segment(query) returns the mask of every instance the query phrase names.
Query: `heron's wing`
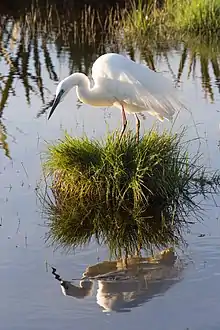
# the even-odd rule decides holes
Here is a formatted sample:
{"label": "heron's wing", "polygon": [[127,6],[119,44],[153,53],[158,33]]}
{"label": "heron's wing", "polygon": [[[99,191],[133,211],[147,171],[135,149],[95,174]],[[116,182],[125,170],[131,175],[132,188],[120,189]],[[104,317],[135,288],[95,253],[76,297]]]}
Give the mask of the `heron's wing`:
{"label": "heron's wing", "polygon": [[96,82],[101,82],[102,86],[104,81],[106,81],[105,88],[109,87],[109,92],[114,93],[117,99],[126,103],[129,105],[145,109],[153,115],[157,114],[161,117],[166,117],[168,120],[172,118],[176,110],[178,110],[182,105],[178,98],[177,92],[172,85],[172,83],[160,73],[157,73],[149,69],[145,66],[135,62],[119,54],[107,54],[100,57],[93,65],[92,72],[93,77]]}

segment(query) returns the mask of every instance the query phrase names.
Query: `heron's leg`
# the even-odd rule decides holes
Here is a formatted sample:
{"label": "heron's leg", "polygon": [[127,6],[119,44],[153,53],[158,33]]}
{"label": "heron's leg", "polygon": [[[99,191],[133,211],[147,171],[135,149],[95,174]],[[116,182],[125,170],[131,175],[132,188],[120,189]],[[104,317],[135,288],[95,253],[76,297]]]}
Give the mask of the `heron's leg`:
{"label": "heron's leg", "polygon": [[136,124],[136,136],[137,144],[139,142],[140,128],[140,120],[135,112]]}
{"label": "heron's leg", "polygon": [[125,106],[121,105],[122,107],[121,111],[122,117],[122,128],[121,130],[120,141],[125,131],[127,124],[127,120],[125,112],[124,107]]}
{"label": "heron's leg", "polygon": [[124,265],[127,270],[128,264],[128,253],[126,248],[125,251],[124,264]]}
{"label": "heron's leg", "polygon": [[138,242],[136,250],[135,256],[141,257],[141,253],[142,245],[140,242]]}

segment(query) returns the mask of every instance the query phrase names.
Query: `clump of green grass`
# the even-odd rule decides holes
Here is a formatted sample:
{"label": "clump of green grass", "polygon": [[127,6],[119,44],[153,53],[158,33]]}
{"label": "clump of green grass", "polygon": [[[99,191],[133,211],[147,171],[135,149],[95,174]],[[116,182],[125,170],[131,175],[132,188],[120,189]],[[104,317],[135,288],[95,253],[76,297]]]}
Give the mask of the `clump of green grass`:
{"label": "clump of green grass", "polygon": [[47,175],[47,180],[52,182],[50,189],[53,196],[44,196],[44,205],[49,227],[48,238],[51,243],[68,249],[88,244],[93,237],[100,244],[106,244],[109,248],[111,255],[120,256],[124,253],[133,255],[139,247],[146,249],[162,248],[172,245],[177,245],[183,242],[183,233],[190,220],[189,215],[199,216],[200,207],[196,202],[196,196],[201,193],[204,197],[219,190],[220,177],[216,174],[207,174],[204,168],[197,164],[197,156],[190,160],[186,146],[182,141],[182,134],[172,134],[167,131],[160,134],[152,129],[144,135],[137,145],[136,136],[129,131],[120,142],[118,133],[108,135],[106,141],[90,140],[86,137],[82,138],[75,138],[68,135],[57,144],[49,146],[44,168]]}

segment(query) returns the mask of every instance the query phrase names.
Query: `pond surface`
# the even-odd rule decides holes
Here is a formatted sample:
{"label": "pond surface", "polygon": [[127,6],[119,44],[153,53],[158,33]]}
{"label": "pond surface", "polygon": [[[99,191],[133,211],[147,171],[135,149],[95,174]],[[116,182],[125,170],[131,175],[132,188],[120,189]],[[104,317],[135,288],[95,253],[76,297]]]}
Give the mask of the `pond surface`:
{"label": "pond surface", "polygon": [[[41,166],[41,153],[46,150],[46,142],[55,140],[63,136],[65,130],[76,136],[81,136],[84,132],[90,137],[100,138],[105,136],[107,129],[113,130],[120,127],[120,113],[116,108],[108,109],[93,108],[79,104],[73,90],[59,107],[49,122],[44,109],[53,99],[58,80],[62,79],[74,71],[90,72],[92,63],[100,53],[111,51],[120,52],[152,66],[152,59],[155,68],[169,78],[176,81],[181,94],[192,112],[193,116],[186,112],[180,113],[172,130],[179,130],[182,124],[188,126],[187,138],[194,138],[199,134],[203,139],[200,147],[203,154],[203,163],[215,169],[219,169],[220,109],[219,87],[220,75],[218,52],[208,47],[205,52],[179,44],[172,48],[154,53],[142,47],[127,45],[123,42],[103,43],[102,36],[96,34],[89,37],[82,34],[74,35],[74,22],[72,32],[68,36],[59,32],[58,20],[50,26],[48,22],[29,25],[29,30],[24,24],[24,17],[17,19],[3,15],[0,18],[3,29],[1,33],[0,73],[1,100],[0,107],[0,221],[0,274],[1,290],[0,315],[1,325],[4,330],[65,329],[90,329],[113,328],[167,330],[203,330],[220,329],[219,307],[220,285],[220,233],[219,210],[213,201],[206,201],[203,223],[192,226],[192,233],[185,235],[189,245],[184,254],[188,262],[178,281],[164,279],[158,287],[152,286],[151,290],[145,290],[131,303],[120,297],[120,302],[114,303],[115,292],[123,291],[123,286],[103,294],[96,286],[90,296],[80,299],[63,295],[59,283],[51,273],[51,268],[46,266],[45,261],[54,266],[61,277],[69,282],[73,278],[81,278],[86,267],[108,258],[107,250],[92,243],[87,247],[74,253],[66,255],[47,246],[43,240],[47,231],[36,194],[36,190],[42,177]],[[154,118],[148,116],[142,123],[142,132],[152,126]],[[195,153],[198,147],[198,141],[193,141],[190,152]],[[104,305],[122,313],[111,312],[103,313]],[[130,288],[125,290],[135,293],[137,289],[133,282]],[[171,123],[160,123],[159,128],[170,127]],[[134,119],[131,115],[129,125],[134,128]],[[216,196],[216,204],[220,202]]]}

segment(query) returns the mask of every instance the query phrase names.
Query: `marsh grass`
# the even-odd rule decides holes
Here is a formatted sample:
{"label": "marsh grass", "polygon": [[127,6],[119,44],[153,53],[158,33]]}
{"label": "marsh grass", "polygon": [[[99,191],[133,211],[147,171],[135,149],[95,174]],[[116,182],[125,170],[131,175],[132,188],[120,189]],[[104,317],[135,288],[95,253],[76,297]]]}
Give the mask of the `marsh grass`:
{"label": "marsh grass", "polygon": [[219,174],[208,174],[203,167],[198,165],[198,155],[190,158],[187,151],[187,144],[182,142],[182,134],[173,134],[167,131],[161,134],[152,129],[144,135],[137,145],[135,135],[130,131],[120,143],[118,132],[108,135],[106,141],[89,140],[87,137],[75,138],[66,134],[65,138],[56,144],[48,146],[48,151],[44,166],[46,177],[46,182],[51,182],[51,186],[47,191],[46,196],[40,196],[49,229],[47,238],[51,244],[68,250],[88,244],[94,237],[99,244],[107,244],[111,254],[118,257],[125,253],[133,256],[139,247],[146,249],[163,248],[172,245],[179,245],[183,240],[183,231],[188,227],[191,214],[198,219],[202,210],[195,200],[199,194],[206,198],[210,194],[218,192],[220,180]]}
{"label": "marsh grass", "polygon": [[193,33],[193,34],[210,36],[214,33],[220,32],[220,4],[219,0],[165,0],[164,12],[167,12],[168,26],[182,33]]}
{"label": "marsh grass", "polygon": [[147,3],[142,0],[135,1],[131,0],[131,6],[127,9],[121,22],[124,26],[125,33],[129,36],[143,37],[143,34],[153,33],[153,35],[160,35],[160,37],[171,37],[171,38],[183,36],[189,33],[195,36],[202,35],[211,36],[215,33],[220,33],[220,4],[219,0],[164,0],[161,6],[157,6],[157,1],[153,0],[149,0]]}
{"label": "marsh grass", "polygon": [[141,0],[136,1],[132,0],[130,2],[130,6],[127,7],[123,13],[119,23],[120,27],[124,32],[124,37],[129,40],[132,40],[133,38],[140,39],[144,40],[144,38],[148,38],[149,34],[152,34],[155,38],[159,35],[161,40],[166,38],[166,34],[167,30],[165,29],[164,20],[165,15],[163,14],[163,10],[159,9],[156,5],[156,0],[150,0],[146,3],[145,1]]}
{"label": "marsh grass", "polygon": [[6,157],[10,158],[10,153],[8,144],[7,139],[7,133],[6,128],[0,119],[0,148],[2,148],[4,150],[5,154]]}

